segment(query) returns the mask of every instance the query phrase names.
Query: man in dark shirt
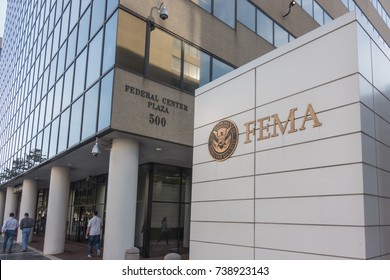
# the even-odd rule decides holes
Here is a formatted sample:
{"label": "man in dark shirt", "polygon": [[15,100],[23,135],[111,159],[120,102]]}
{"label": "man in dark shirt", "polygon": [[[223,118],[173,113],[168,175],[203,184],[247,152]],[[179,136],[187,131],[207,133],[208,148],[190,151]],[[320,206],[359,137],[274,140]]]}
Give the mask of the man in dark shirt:
{"label": "man in dark shirt", "polygon": [[31,218],[30,218],[28,213],[26,212],[23,219],[21,219],[20,224],[20,228],[22,231],[22,251],[25,252],[27,251],[27,246],[31,231],[34,225],[34,220]]}

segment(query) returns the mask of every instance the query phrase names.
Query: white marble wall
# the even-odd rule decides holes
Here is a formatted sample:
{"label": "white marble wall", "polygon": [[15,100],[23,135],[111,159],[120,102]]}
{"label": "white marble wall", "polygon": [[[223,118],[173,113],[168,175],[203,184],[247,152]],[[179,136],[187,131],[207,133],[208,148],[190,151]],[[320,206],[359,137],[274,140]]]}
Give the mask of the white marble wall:
{"label": "white marble wall", "polygon": [[[190,259],[390,259],[390,63],[389,54],[384,54],[378,42],[371,39],[364,29],[364,24],[357,21],[353,13],[341,18],[298,39],[293,42],[266,55],[201,88],[196,92],[195,105],[194,152]],[[258,129],[250,144],[245,144],[245,128],[244,123],[277,113],[282,121],[286,120],[290,109],[295,108],[296,128],[300,128],[308,103],[312,105],[322,126],[312,128],[313,121],[307,122],[305,130],[257,141]],[[215,162],[209,154],[207,143],[210,132],[216,123],[227,118],[237,124],[240,135],[239,145],[231,158],[222,162]]]}

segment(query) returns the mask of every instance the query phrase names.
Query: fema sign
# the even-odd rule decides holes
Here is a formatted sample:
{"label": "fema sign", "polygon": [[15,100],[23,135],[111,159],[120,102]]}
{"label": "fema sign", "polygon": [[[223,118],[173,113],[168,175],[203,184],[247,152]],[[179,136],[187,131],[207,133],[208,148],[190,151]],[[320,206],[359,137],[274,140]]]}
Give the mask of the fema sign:
{"label": "fema sign", "polygon": [[[294,133],[305,130],[307,125],[312,124],[313,129],[322,125],[311,103],[306,106],[306,110],[298,125],[296,123],[296,118],[295,114],[298,108],[291,108],[285,121],[280,119],[278,114],[274,114],[251,121],[244,124],[245,128],[245,138],[244,145],[252,142],[252,136],[255,136],[256,130],[259,135],[255,140],[259,141],[280,136],[281,135]],[[208,148],[211,156],[218,161],[223,161],[229,158],[234,152],[238,144],[239,134],[236,124],[229,120],[223,120],[218,123],[214,127],[209,135]]]}

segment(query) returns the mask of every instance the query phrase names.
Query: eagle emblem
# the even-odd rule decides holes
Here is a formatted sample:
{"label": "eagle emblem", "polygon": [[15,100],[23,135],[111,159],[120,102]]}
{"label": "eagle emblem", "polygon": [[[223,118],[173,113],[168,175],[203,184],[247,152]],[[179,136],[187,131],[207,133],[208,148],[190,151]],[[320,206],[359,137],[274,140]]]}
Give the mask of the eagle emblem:
{"label": "eagle emblem", "polygon": [[231,156],[234,152],[237,146],[238,142],[238,130],[236,125],[231,121],[227,120],[223,120],[215,126],[210,134],[209,139],[208,145],[210,154],[215,160],[221,161],[225,160]]}

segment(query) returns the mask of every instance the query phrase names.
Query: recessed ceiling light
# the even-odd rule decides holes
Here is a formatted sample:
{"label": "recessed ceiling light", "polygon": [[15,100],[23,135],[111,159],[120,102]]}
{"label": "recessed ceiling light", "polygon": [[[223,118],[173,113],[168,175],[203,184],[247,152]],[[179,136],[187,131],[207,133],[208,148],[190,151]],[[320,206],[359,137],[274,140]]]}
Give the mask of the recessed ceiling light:
{"label": "recessed ceiling light", "polygon": [[159,151],[164,150],[162,148],[158,147],[154,149],[157,151]]}

